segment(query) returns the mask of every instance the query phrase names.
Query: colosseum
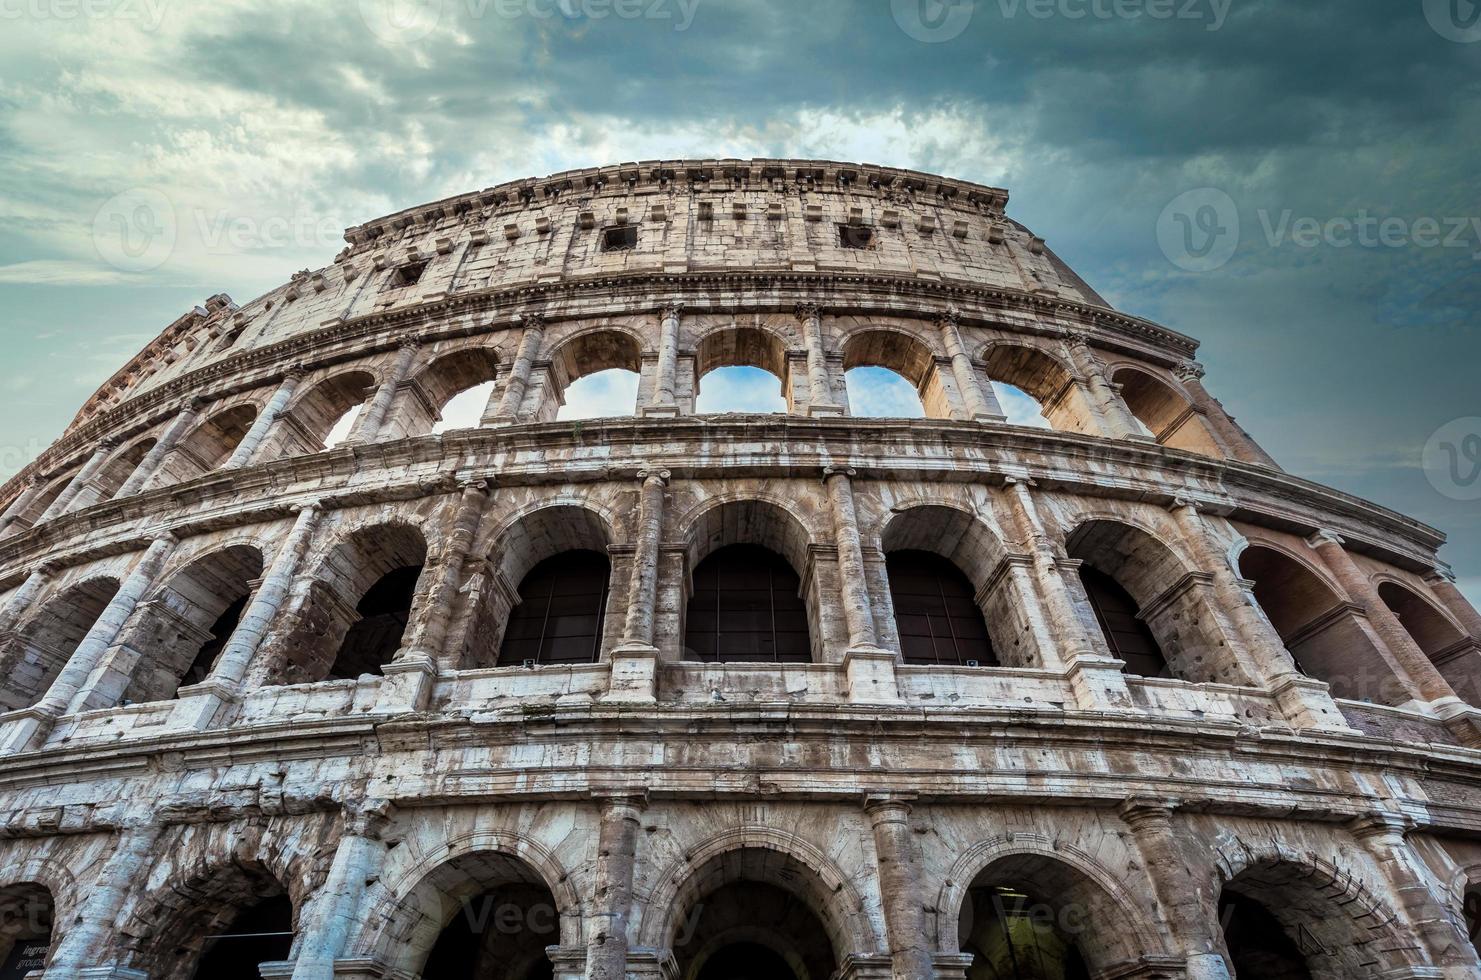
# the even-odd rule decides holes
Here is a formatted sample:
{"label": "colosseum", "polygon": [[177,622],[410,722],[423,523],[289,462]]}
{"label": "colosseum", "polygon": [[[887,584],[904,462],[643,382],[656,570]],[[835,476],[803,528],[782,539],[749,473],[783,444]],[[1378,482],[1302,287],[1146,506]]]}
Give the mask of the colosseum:
{"label": "colosseum", "polygon": [[[1438,557],[1441,533],[1381,507],[1284,473],[1205,389],[1192,338],[1112,308],[1035,234],[1006,216],[1006,191],[911,171],[818,160],[698,160],[609,166],[508,183],[353,226],[335,260],[241,306],[219,293],[171,324],[90,399],[66,431],[0,495],[0,746],[0,977],[54,980],[758,980],[1213,980],[1406,980],[1481,977],[1473,936],[1481,895],[1481,620]],[[700,395],[710,372],[743,367],[770,372],[781,406],[771,413],[711,411]],[[892,370],[919,394],[919,418],[851,412],[846,371]],[[628,415],[574,420],[561,413],[573,384],[617,368],[639,378]],[[1008,396],[1036,405],[1036,424],[1009,421]],[[442,418],[453,400],[473,398],[466,425]]]}

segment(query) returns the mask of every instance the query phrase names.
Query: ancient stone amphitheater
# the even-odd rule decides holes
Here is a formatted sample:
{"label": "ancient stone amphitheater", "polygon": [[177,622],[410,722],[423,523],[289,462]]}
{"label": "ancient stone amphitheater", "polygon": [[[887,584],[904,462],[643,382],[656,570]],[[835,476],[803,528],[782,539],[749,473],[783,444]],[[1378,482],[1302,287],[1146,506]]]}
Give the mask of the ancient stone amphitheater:
{"label": "ancient stone amphitheater", "polygon": [[[1189,337],[1111,308],[1034,234],[1005,216],[1005,191],[915,172],[827,161],[733,160],[632,163],[521,181],[410,209],[351,229],[336,260],[242,306],[219,294],[177,320],[95,394],[62,437],[4,489],[0,623],[0,978],[175,980],[263,977],[430,980],[846,978],[1351,980],[1481,976],[1469,915],[1481,901],[1481,622],[1438,560],[1439,532],[1372,504],[1283,473],[1205,390]],[[695,406],[709,372],[739,365],[777,376],[785,412],[708,414]],[[859,366],[894,370],[919,392],[923,418],[854,416],[844,374]],[[572,421],[557,415],[574,382],[616,367],[641,376],[630,416]],[[441,411],[466,391],[490,392],[478,425],[447,429]],[[1013,389],[1036,400],[1048,427],[1009,424],[1001,407]]]}

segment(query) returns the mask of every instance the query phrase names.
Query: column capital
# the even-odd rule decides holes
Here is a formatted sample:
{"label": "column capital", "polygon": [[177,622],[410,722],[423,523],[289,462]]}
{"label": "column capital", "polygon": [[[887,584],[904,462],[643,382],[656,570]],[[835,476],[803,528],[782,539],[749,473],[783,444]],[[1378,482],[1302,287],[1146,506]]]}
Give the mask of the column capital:
{"label": "column capital", "polygon": [[1190,497],[1179,494],[1174,496],[1167,506],[1168,510],[1174,512],[1186,509],[1196,515],[1200,513],[1200,502]]}
{"label": "column capital", "polygon": [[912,793],[876,793],[866,792],[862,801],[862,808],[875,824],[890,821],[905,822],[913,809],[913,801],[918,797]]}
{"label": "column capital", "polygon": [[417,350],[421,345],[421,340],[417,335],[407,334],[398,338],[397,343],[398,349],[403,351],[410,350]]}
{"label": "column capital", "polygon": [[595,788],[590,791],[590,798],[602,808],[604,816],[616,816],[622,819],[636,819],[647,807],[649,800],[649,792],[647,786],[630,787]]}
{"label": "column capital", "polygon": [[344,831],[346,835],[376,840],[380,840],[397,807],[391,801],[381,798],[369,798],[345,804],[343,811]]}
{"label": "column capital", "polygon": [[1124,801],[1118,808],[1118,812],[1122,819],[1134,832],[1142,829],[1169,825],[1176,808],[1176,802],[1168,799],[1145,797],[1132,797]]}
{"label": "column capital", "polygon": [[458,489],[465,493],[471,492],[480,493],[486,495],[491,492],[493,481],[488,478],[479,478],[470,480],[460,481],[457,485]]}
{"label": "column capital", "polygon": [[517,314],[517,320],[520,326],[527,330],[541,331],[545,325],[545,319],[542,313],[532,311],[527,311]]}
{"label": "column capital", "polygon": [[1007,475],[1004,479],[1004,485],[1011,487],[1016,487],[1021,486],[1030,489],[1037,487],[1037,482],[1032,478],[1026,475]]}
{"label": "column capital", "polygon": [[1199,362],[1190,360],[1179,364],[1174,369],[1174,376],[1180,381],[1184,382],[1201,381],[1206,372],[1204,366]]}
{"label": "column capital", "polygon": [[1454,586],[1457,581],[1457,577],[1451,566],[1442,562],[1436,564],[1432,570],[1426,574],[1424,579],[1427,583],[1434,584],[1447,583]]}
{"label": "column capital", "polygon": [[677,318],[682,316],[685,304],[678,301],[662,304],[658,310],[659,315],[661,319]]}
{"label": "column capital", "polygon": [[183,403],[182,411],[198,412],[205,407],[208,401],[205,397],[197,394],[186,398]]}
{"label": "column capital", "polygon": [[825,482],[831,477],[841,475],[851,478],[857,475],[857,469],[846,465],[832,464],[827,464],[822,469],[823,478]]}
{"label": "column capital", "polygon": [[663,486],[667,486],[671,478],[671,471],[668,469],[643,469],[638,471],[636,475],[638,479],[646,485],[651,482]]}
{"label": "column capital", "polygon": [[53,561],[47,560],[40,561],[30,570],[29,574],[38,576],[43,579],[51,577],[57,571],[57,566]]}
{"label": "column capital", "polygon": [[302,362],[295,362],[288,367],[283,373],[284,380],[290,380],[297,381],[302,379],[308,372],[308,367]]}
{"label": "column capital", "polygon": [[112,435],[101,440],[98,444],[97,450],[105,452],[110,452],[118,447],[122,440],[120,436]]}
{"label": "column capital", "polygon": [[1405,836],[1416,824],[1414,819],[1404,814],[1375,810],[1352,819],[1347,825],[1350,832],[1361,841],[1387,839],[1393,843],[1401,842]]}
{"label": "column capital", "polygon": [[1345,539],[1335,532],[1327,529],[1320,529],[1305,539],[1306,544],[1313,549],[1318,550],[1325,545],[1335,545],[1340,548],[1346,544]]}
{"label": "column capital", "polygon": [[958,327],[961,314],[960,311],[956,306],[949,306],[944,310],[940,311],[936,314],[935,321],[939,327]]}
{"label": "column capital", "polygon": [[289,508],[290,512],[297,514],[305,512],[311,513],[325,509],[325,505],[323,501],[318,499],[305,501],[292,504]]}
{"label": "column capital", "polygon": [[160,544],[171,545],[178,544],[180,540],[179,536],[171,529],[163,529],[150,536],[150,546]]}
{"label": "column capital", "polygon": [[794,312],[797,318],[803,320],[815,318],[820,318],[823,312],[822,308],[819,303],[808,301],[797,303],[794,308]]}

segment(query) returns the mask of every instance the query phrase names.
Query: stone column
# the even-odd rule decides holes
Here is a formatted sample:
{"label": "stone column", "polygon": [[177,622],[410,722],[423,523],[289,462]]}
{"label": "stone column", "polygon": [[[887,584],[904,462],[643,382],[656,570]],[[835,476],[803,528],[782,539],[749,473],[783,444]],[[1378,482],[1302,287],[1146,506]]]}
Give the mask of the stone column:
{"label": "stone column", "polygon": [[848,646],[844,661],[850,701],[894,703],[900,696],[896,671],[897,655],[878,646],[871,599],[869,594],[851,479],[857,472],[850,467],[830,465],[823,468],[824,480],[828,494],[838,556],[841,598],[848,635]]}
{"label": "stone column", "polygon": [[143,880],[153,865],[153,853],[162,829],[152,823],[121,828],[113,851],[92,886],[86,890],[76,919],[63,929],[45,973],[46,980],[80,980],[83,969],[98,969],[107,949],[117,936],[116,922],[135,883]]}
{"label": "stone column", "polygon": [[821,309],[816,303],[802,303],[797,305],[795,313],[802,325],[807,356],[807,367],[809,386],[808,415],[833,415],[842,414],[842,407],[837,404],[832,395],[827,366],[827,352],[824,345],[821,323]]}
{"label": "stone column", "polygon": [[1151,883],[1173,943],[1173,951],[1186,957],[1188,980],[1231,980],[1223,939],[1219,932],[1218,894],[1211,874],[1203,873],[1214,865],[1210,851],[1173,822],[1173,804],[1165,800],[1128,799],[1120,808],[1121,817],[1130,828],[1147,877]]}
{"label": "stone column", "polygon": [[6,734],[4,748],[14,751],[23,751],[44,740],[59,717],[70,710],[92,672],[114,641],[139,602],[154,583],[178,539],[167,532],[156,537],[74,651],[42,699],[26,711],[18,721]]}
{"label": "stone column", "polygon": [[645,801],[642,795],[616,795],[600,800],[601,818],[597,844],[598,850],[595,871],[595,908],[587,937],[586,980],[626,980],[628,969],[628,930],[631,911],[636,848],[641,814]]}
{"label": "stone column", "polygon": [[1100,413],[1108,434],[1114,438],[1154,441],[1156,437],[1145,435],[1118,392],[1106,377],[1103,366],[1089,346],[1084,337],[1076,336],[1069,341],[1068,348],[1072,361],[1087,383],[1093,403]]}
{"label": "stone column", "polygon": [[870,796],[864,804],[872,825],[882,903],[895,980],[921,980],[935,976],[932,952],[929,945],[925,908],[927,903],[913,849],[910,822],[911,806],[905,798],[893,796]]}
{"label": "stone column", "polygon": [[421,343],[413,336],[400,340],[397,356],[383,383],[378,387],[375,394],[358,420],[350,437],[345,440],[346,444],[365,444],[374,442],[379,435],[401,383],[410,375]]}
{"label": "stone column", "polygon": [[224,703],[236,699],[250,662],[290,589],[298,567],[307,552],[312,535],[320,520],[322,512],[316,501],[301,506],[294,525],[276,554],[246,608],[236,628],[224,646],[207,680],[181,693],[171,723],[175,727],[203,729],[212,723]]}
{"label": "stone column", "polygon": [[35,498],[44,490],[44,484],[39,474],[33,474],[28,480],[26,485],[21,492],[10,504],[0,516],[0,534],[8,533],[14,523]]}
{"label": "stone column", "polygon": [[151,477],[157,472],[165,458],[188,432],[196,425],[205,401],[193,397],[175,418],[125,481],[115,495],[115,500],[137,493]]}
{"label": "stone column", "polygon": [[362,916],[361,906],[368,882],[378,877],[387,851],[381,836],[393,808],[389,801],[372,799],[345,808],[342,834],[326,879],[307,909],[299,930],[301,937],[291,980],[334,980],[335,961],[345,954],[350,935]]}
{"label": "stone column", "polygon": [[287,373],[276,391],[262,411],[254,421],[252,426],[222,468],[231,469],[248,465],[259,447],[277,422],[294,394],[304,374],[302,365],[295,365]]}
{"label": "stone column", "polygon": [[35,523],[39,524],[67,512],[71,503],[97,474],[117,447],[117,439],[105,439],[85,463],[71,481],[38,518]]}
{"label": "stone column", "polygon": [[1235,459],[1279,470],[1279,466],[1235,421],[1227,412],[1219,401],[1211,396],[1202,383],[1204,369],[1202,365],[1189,361],[1176,368],[1175,374],[1191,398],[1195,407],[1209,422],[1218,438]]}
{"label": "stone column", "polygon": [[1474,640],[1481,642],[1481,614],[1456,587],[1454,573],[1447,567],[1441,566],[1425,578],[1425,582],[1440,601],[1461,624],[1466,633]]}
{"label": "stone column", "polygon": [[665,493],[671,474],[667,469],[639,472],[641,483],[623,641],[612,653],[609,689],[603,700],[650,703],[656,699],[656,678],[659,653],[654,642],[658,571]]}
{"label": "stone column", "polygon": [[678,408],[675,395],[680,321],[682,313],[682,304],[674,303],[662,307],[659,312],[660,324],[657,369],[655,383],[650,404],[643,407],[641,414],[649,416],[678,416]]}
{"label": "stone column", "polygon": [[1406,834],[1414,823],[1410,817],[1386,811],[1375,811],[1353,821],[1347,827],[1379,865],[1397,897],[1399,906],[1429,956],[1430,962],[1443,970],[1443,977],[1470,978],[1481,976],[1481,962],[1468,936],[1466,926],[1459,909],[1450,907],[1448,901],[1430,886],[1430,877],[1408,844]]}
{"label": "stone column", "polygon": [[35,601],[37,596],[55,571],[52,565],[43,563],[36,566],[18,588],[0,612],[0,635],[12,630],[20,618]]}
{"label": "stone column", "polygon": [[1031,493],[1032,481],[1025,477],[1009,477],[1007,481],[1007,498],[1016,523],[1032,557],[1035,577],[1051,618],[1056,623],[1062,658],[1067,668],[1067,676],[1080,707],[1089,710],[1125,710],[1131,708],[1131,698],[1122,669],[1122,661],[1111,656],[1103,641],[1092,637],[1081,618],[1065,578],[1073,570],[1067,570],[1039,514]]}
{"label": "stone column", "polygon": [[519,421],[523,402],[529,384],[532,368],[543,338],[544,319],[540,314],[527,314],[520,319],[523,331],[515,357],[505,383],[498,410],[495,417],[498,422],[512,423]]}
{"label": "stone column", "polygon": [[970,418],[978,421],[1005,422],[1005,416],[990,386],[983,384],[966,351],[960,334],[957,310],[951,309],[937,318],[942,334],[944,347],[950,359],[958,389],[962,392]]}
{"label": "stone column", "polygon": [[1331,531],[1321,530],[1306,539],[1308,546],[1313,548],[1353,602],[1361,606],[1405,677],[1400,678],[1418,699],[1433,702],[1457,698],[1454,691],[1378,594],[1370,579],[1356,564],[1344,548],[1344,539]]}

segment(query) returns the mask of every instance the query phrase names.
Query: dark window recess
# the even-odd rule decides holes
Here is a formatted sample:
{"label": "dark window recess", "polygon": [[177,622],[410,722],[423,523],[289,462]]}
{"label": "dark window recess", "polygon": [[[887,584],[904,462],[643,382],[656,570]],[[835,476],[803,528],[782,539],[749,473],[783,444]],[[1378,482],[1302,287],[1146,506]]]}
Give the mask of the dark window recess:
{"label": "dark window recess", "polygon": [[1311,980],[1312,975],[1300,948],[1273,914],[1257,901],[1226,890],[1219,898],[1219,920],[1222,924],[1226,945],[1238,977],[1257,977],[1263,980]]}
{"label": "dark window recess", "polygon": [[599,657],[611,564],[606,556],[594,551],[578,550],[556,555],[537,564],[525,577],[519,587],[520,602],[511,613],[498,658],[498,666],[517,666],[529,661],[539,664],[594,663]]}
{"label": "dark window recess", "polygon": [[249,596],[243,595],[229,606],[218,618],[211,628],[211,638],[204,643],[197,653],[190,667],[180,681],[182,687],[200,683],[206,680],[216,660],[238,625],[249,600]]}
{"label": "dark window recess", "polygon": [[862,249],[869,248],[873,241],[873,230],[870,226],[862,225],[838,224],[840,245],[845,248]]}
{"label": "dark window recess", "polygon": [[284,895],[263,900],[239,913],[221,932],[206,937],[199,963],[194,974],[195,980],[255,980],[261,975],[258,968],[261,963],[284,961],[290,956],[293,936],[293,911],[291,901]]}
{"label": "dark window recess", "polygon": [[389,285],[393,288],[399,288],[409,286],[418,282],[424,273],[428,263],[424,261],[401,266],[393,271]]}
{"label": "dark window recess", "polygon": [[963,573],[951,562],[934,553],[907,550],[889,553],[885,562],[904,662],[908,664],[998,666],[998,661],[993,650],[983,615],[976,603],[972,586]]}
{"label": "dark window recess", "polygon": [[603,232],[602,251],[612,251],[629,250],[636,247],[638,235],[636,226],[621,226],[607,229]]}
{"label": "dark window recess", "polygon": [[353,679],[365,674],[380,675],[384,664],[390,661],[400,646],[422,567],[418,565],[399,568],[387,573],[366,592],[356,607],[359,618],[346,633],[329,675],[329,679]]}
{"label": "dark window recess", "polygon": [[1111,577],[1087,565],[1080,568],[1080,577],[1111,652],[1126,663],[1126,672],[1137,676],[1152,677],[1168,677],[1165,657],[1147,625],[1138,615],[1139,609],[1134,599]]}
{"label": "dark window recess", "polygon": [[558,917],[554,914],[555,900],[547,890],[528,885],[512,885],[457,902],[457,911],[441,932],[419,975],[430,980],[482,980],[491,976],[505,980],[551,980],[554,967],[545,949],[558,941]]}
{"label": "dark window recess", "polygon": [[685,659],[711,662],[809,663],[811,659],[807,613],[801,597],[799,576],[782,557],[760,546],[740,544],[721,548],[703,560],[693,573],[693,592],[686,613]]}

